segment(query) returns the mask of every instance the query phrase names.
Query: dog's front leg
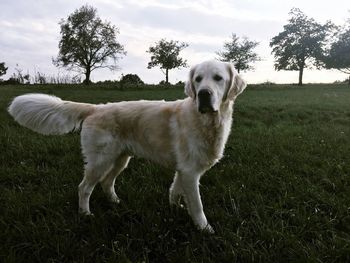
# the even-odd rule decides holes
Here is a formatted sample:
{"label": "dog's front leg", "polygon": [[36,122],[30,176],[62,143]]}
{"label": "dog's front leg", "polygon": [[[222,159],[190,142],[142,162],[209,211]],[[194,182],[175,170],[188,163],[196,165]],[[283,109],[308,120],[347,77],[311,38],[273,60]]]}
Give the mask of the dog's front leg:
{"label": "dog's front leg", "polygon": [[206,231],[210,233],[214,233],[213,229],[208,222],[203,210],[203,206],[201,200],[199,189],[199,185],[200,173],[189,173],[179,172],[179,177],[183,191],[185,196],[185,200],[187,205],[188,212],[197,227],[202,230]]}

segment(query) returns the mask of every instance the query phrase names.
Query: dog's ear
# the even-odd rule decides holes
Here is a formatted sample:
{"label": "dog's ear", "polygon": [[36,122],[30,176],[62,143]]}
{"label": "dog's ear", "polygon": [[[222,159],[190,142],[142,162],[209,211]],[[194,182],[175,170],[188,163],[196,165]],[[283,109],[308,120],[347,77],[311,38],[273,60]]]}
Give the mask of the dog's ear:
{"label": "dog's ear", "polygon": [[192,67],[190,71],[188,79],[185,84],[185,94],[192,98],[194,101],[196,98],[196,94],[195,89],[193,83],[193,78],[195,70],[195,67]]}
{"label": "dog's ear", "polygon": [[227,63],[227,68],[229,72],[230,76],[230,81],[229,79],[227,91],[225,99],[233,101],[235,100],[237,96],[243,92],[247,85],[247,84],[236,71],[233,64],[229,63]]}

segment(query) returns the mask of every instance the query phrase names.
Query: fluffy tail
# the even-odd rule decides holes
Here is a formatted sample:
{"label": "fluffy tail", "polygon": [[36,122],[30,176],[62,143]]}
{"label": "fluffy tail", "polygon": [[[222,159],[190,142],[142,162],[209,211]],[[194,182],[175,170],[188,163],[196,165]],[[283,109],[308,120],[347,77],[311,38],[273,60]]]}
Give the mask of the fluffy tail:
{"label": "fluffy tail", "polygon": [[18,123],[32,130],[46,135],[53,134],[64,134],[79,129],[81,122],[88,116],[94,112],[95,106],[91,104],[78,103],[69,101],[63,101],[58,97],[42,94],[27,94],[16,97],[9,106],[8,111]]}

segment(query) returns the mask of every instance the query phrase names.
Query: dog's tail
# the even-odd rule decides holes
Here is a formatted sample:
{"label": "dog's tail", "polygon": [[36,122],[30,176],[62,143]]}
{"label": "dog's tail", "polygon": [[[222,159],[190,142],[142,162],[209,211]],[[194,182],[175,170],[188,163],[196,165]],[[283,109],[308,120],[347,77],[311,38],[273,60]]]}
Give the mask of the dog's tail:
{"label": "dog's tail", "polygon": [[18,123],[32,130],[45,135],[54,134],[64,134],[79,129],[81,124],[84,119],[95,111],[95,105],[91,104],[79,103],[68,101],[64,101],[57,97],[43,94],[27,94],[16,97],[11,103],[8,109],[8,111]]}

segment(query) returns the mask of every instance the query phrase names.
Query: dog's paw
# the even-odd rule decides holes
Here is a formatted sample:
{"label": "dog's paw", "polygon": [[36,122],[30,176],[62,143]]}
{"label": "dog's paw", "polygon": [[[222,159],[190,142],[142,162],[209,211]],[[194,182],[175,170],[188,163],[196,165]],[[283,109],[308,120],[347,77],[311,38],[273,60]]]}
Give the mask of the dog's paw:
{"label": "dog's paw", "polygon": [[79,209],[79,214],[83,216],[89,217],[93,217],[95,215],[89,211],[83,210],[84,209]]}
{"label": "dog's paw", "polygon": [[112,195],[111,195],[109,199],[111,203],[118,204],[122,201],[121,200],[116,194]]}
{"label": "dog's paw", "polygon": [[215,232],[213,228],[208,222],[207,220],[199,222],[196,223],[197,228],[201,231],[201,232],[210,234],[214,234]]}
{"label": "dog's paw", "polygon": [[209,234],[214,234],[215,232],[213,228],[210,224],[206,224],[208,225],[201,231],[203,231]]}
{"label": "dog's paw", "polygon": [[206,225],[202,226],[198,226],[198,228],[201,232],[210,234],[214,234],[215,232],[212,226],[208,223]]}

